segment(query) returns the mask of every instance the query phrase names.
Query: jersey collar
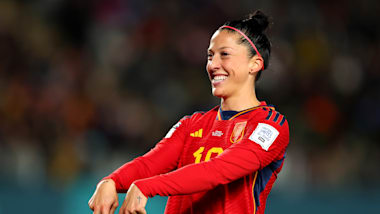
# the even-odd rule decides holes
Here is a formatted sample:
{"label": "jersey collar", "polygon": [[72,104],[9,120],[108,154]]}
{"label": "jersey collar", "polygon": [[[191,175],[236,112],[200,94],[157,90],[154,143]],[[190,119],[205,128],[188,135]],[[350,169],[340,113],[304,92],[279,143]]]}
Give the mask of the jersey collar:
{"label": "jersey collar", "polygon": [[[236,113],[232,116],[228,118],[226,114],[223,114],[224,111],[221,110],[221,107],[219,107],[217,114],[217,120],[233,120],[235,118],[250,112],[255,110],[258,109],[264,108],[273,109],[274,111],[274,106],[270,105],[266,105],[268,104],[264,101],[262,101],[259,106],[254,107],[250,108],[241,111],[237,111],[233,112]],[[228,111],[229,114],[231,114],[231,111]]]}

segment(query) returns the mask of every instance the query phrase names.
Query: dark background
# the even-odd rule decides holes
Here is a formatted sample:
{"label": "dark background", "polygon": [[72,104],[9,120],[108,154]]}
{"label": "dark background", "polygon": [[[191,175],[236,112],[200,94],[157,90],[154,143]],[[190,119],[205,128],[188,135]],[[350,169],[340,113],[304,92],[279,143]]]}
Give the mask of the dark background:
{"label": "dark background", "polygon": [[[280,112],[286,115],[290,125],[291,140],[284,167],[268,199],[267,213],[375,213],[380,211],[380,137],[380,23],[380,1],[363,0],[359,1],[327,0],[315,1],[293,0],[238,1],[114,0],[12,0],[0,0],[0,214],[17,213],[90,213],[87,203],[98,181],[123,163],[146,152],[157,143],[182,116],[201,110],[208,110],[220,101],[212,96],[210,84],[205,69],[208,43],[213,32],[227,20],[239,19],[258,8],[272,17],[273,25],[268,31],[273,47],[269,69],[264,71],[257,88],[258,98],[275,105]],[[148,201],[148,213],[162,213],[166,198],[156,197]]]}

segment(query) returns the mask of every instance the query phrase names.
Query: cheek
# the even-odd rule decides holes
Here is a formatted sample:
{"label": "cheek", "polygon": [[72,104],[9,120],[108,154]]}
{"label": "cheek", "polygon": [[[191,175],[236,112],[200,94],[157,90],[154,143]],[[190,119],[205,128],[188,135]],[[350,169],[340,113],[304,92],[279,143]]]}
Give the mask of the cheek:
{"label": "cheek", "polygon": [[235,79],[238,81],[240,81],[245,80],[248,76],[249,71],[246,66],[245,67],[243,63],[235,62],[237,63],[230,64],[228,65],[228,69],[234,78]]}

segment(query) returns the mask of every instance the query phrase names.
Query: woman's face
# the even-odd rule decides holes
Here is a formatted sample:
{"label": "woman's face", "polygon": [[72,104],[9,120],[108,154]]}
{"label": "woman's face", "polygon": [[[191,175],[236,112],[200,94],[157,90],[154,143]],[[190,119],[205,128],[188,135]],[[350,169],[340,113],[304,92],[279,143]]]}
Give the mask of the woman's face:
{"label": "woman's face", "polygon": [[225,30],[218,30],[212,36],[208,50],[208,60],[206,68],[211,82],[213,95],[218,97],[225,98],[244,93],[246,93],[254,89],[254,76],[252,73],[252,68],[253,64],[248,52],[248,48],[243,44],[239,44],[238,41],[240,38],[238,34],[229,32]]}

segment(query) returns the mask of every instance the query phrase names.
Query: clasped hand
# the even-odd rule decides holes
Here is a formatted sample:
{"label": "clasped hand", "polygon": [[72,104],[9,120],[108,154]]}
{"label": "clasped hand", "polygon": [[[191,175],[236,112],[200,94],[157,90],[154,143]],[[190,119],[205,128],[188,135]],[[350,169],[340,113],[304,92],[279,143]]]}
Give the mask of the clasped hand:
{"label": "clasped hand", "polygon": [[[88,202],[90,209],[94,211],[93,214],[114,214],[115,211],[118,205],[118,198],[114,182],[111,179],[100,182],[97,187],[94,194]],[[125,199],[119,212],[121,214],[146,214],[145,205],[146,207],[147,199],[139,189],[136,185],[132,184],[129,189],[126,195]]]}
{"label": "clasped hand", "polygon": [[119,213],[122,214],[146,214],[145,206],[146,206],[147,201],[147,197],[144,196],[144,195],[136,185],[132,184],[129,189],[126,196]]}

